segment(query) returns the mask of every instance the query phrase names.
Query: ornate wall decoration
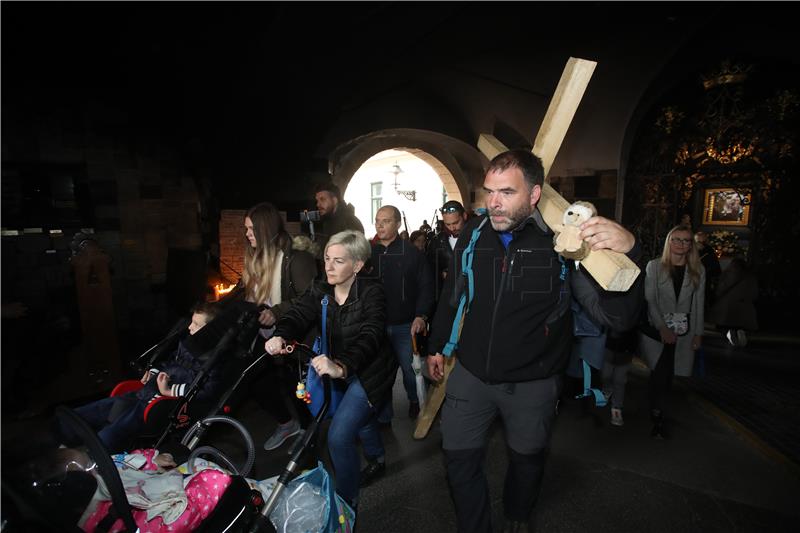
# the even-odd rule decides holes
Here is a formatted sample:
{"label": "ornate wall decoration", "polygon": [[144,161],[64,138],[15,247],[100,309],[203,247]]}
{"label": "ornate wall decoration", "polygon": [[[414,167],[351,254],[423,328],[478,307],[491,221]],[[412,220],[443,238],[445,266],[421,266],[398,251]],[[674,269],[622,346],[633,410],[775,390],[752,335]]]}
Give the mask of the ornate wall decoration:
{"label": "ornate wall decoration", "polygon": [[[787,72],[784,64],[750,64],[728,60],[694,78],[700,81],[691,87],[678,86],[655,105],[633,144],[626,179],[624,224],[634,230],[650,259],[660,254],[666,232],[680,221],[689,218],[695,230],[704,229],[708,233],[718,232],[718,250],[725,255],[743,254],[763,276],[763,290],[777,297],[795,291],[790,270],[794,253],[786,243],[800,240],[800,213],[795,200],[800,194],[800,166],[795,155],[800,127],[800,83]],[[709,196],[722,189],[739,199],[747,214],[728,220],[721,214],[703,219]]]}

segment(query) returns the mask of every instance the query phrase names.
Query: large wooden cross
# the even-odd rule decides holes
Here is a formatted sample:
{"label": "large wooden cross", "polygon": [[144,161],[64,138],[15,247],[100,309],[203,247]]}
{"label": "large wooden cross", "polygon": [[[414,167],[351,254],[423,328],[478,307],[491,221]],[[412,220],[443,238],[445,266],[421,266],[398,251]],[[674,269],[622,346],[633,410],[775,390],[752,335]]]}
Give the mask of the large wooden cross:
{"label": "large wooden cross", "polygon": [[[597,64],[596,62],[571,57],[567,63],[534,142],[533,151],[542,161],[546,178]],[[639,274],[639,269],[626,255],[606,250],[592,251],[580,263],[604,289],[612,291],[627,291]],[[426,403],[418,418],[414,434],[414,439],[421,439],[426,436],[444,398],[447,379],[455,363],[455,357],[447,357],[445,361],[445,374],[441,382],[431,385]],[[537,206],[547,224],[551,229],[562,222],[562,216],[569,203],[545,181],[540,199]],[[481,134],[478,141],[478,149],[490,160],[507,149],[498,139],[488,134]]]}

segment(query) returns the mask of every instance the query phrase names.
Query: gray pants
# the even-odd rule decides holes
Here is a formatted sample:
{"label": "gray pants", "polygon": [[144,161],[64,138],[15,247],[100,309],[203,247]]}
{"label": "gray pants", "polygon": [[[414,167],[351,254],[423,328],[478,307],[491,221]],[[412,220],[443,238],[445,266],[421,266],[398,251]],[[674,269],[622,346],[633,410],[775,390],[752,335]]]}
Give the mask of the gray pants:
{"label": "gray pants", "polygon": [[504,513],[508,519],[526,522],[534,506],[540,490],[547,449],[555,416],[555,409],[561,386],[561,376],[519,383],[487,384],[478,379],[457,362],[448,380],[445,401],[442,411],[442,432],[448,479],[456,510],[458,531],[462,533],[491,532],[491,510],[488,486],[483,466],[490,427],[499,413],[503,420],[508,448],[509,464],[506,474],[503,497]]}
{"label": "gray pants", "polygon": [[508,446],[518,454],[531,454],[548,447],[562,377],[557,375],[544,379],[517,383],[487,384],[477,378],[457,362],[448,380],[442,415],[443,448],[447,450],[475,449],[486,446],[491,425],[499,413],[503,420]]}

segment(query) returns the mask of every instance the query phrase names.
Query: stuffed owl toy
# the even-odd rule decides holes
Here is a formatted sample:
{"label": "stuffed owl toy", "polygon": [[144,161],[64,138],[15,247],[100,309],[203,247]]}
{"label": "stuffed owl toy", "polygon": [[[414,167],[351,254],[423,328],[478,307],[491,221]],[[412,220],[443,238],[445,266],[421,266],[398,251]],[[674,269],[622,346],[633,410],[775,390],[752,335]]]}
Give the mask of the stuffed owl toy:
{"label": "stuffed owl toy", "polygon": [[553,228],[555,233],[554,242],[554,250],[564,258],[579,261],[585,258],[588,254],[591,247],[580,238],[580,225],[588,220],[597,214],[595,206],[589,202],[577,201],[568,206],[562,217],[562,223]]}

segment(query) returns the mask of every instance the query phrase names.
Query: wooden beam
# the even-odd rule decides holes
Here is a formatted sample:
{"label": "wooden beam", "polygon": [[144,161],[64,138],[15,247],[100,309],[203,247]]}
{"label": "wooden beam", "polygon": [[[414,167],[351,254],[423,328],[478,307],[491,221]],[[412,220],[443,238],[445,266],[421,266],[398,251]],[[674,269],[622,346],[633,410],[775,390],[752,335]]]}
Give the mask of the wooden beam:
{"label": "wooden beam", "polygon": [[[640,273],[640,269],[624,254],[608,250],[590,251],[588,256],[581,261],[582,265],[605,290],[614,291],[627,291]],[[537,207],[548,226],[552,228],[561,223],[564,211],[571,204],[546,182],[542,188],[542,194]],[[500,141],[490,134],[481,134],[477,145],[484,155],[490,160],[507,149]]]}
{"label": "wooden beam", "polygon": [[[570,57],[547,111],[534,144],[533,152],[542,159],[546,178],[595,68],[595,62]],[[614,291],[623,291],[628,289],[639,273],[638,267],[624,255],[606,250],[591,253],[581,262],[585,268],[604,289]],[[431,385],[428,398],[418,418],[414,434],[415,439],[424,439],[444,399],[447,380],[456,358],[448,356],[445,360],[445,374],[442,381]],[[563,213],[569,203],[547,183],[543,184],[541,197],[537,206],[548,226],[552,228],[561,222]],[[481,134],[478,140],[478,148],[490,160],[507,149],[500,141],[491,135]]]}
{"label": "wooden beam", "polygon": [[441,406],[445,397],[446,387],[447,380],[455,365],[455,356],[445,358],[444,367],[444,378],[439,382],[432,382],[428,389],[426,401],[418,416],[413,435],[413,439],[420,440],[426,437]]}
{"label": "wooden beam", "polygon": [[547,176],[558,152],[571,122],[579,105],[594,71],[598,63],[592,61],[571,57],[567,62],[559,82],[550,103],[533,145],[533,152],[542,160],[545,176]]}

